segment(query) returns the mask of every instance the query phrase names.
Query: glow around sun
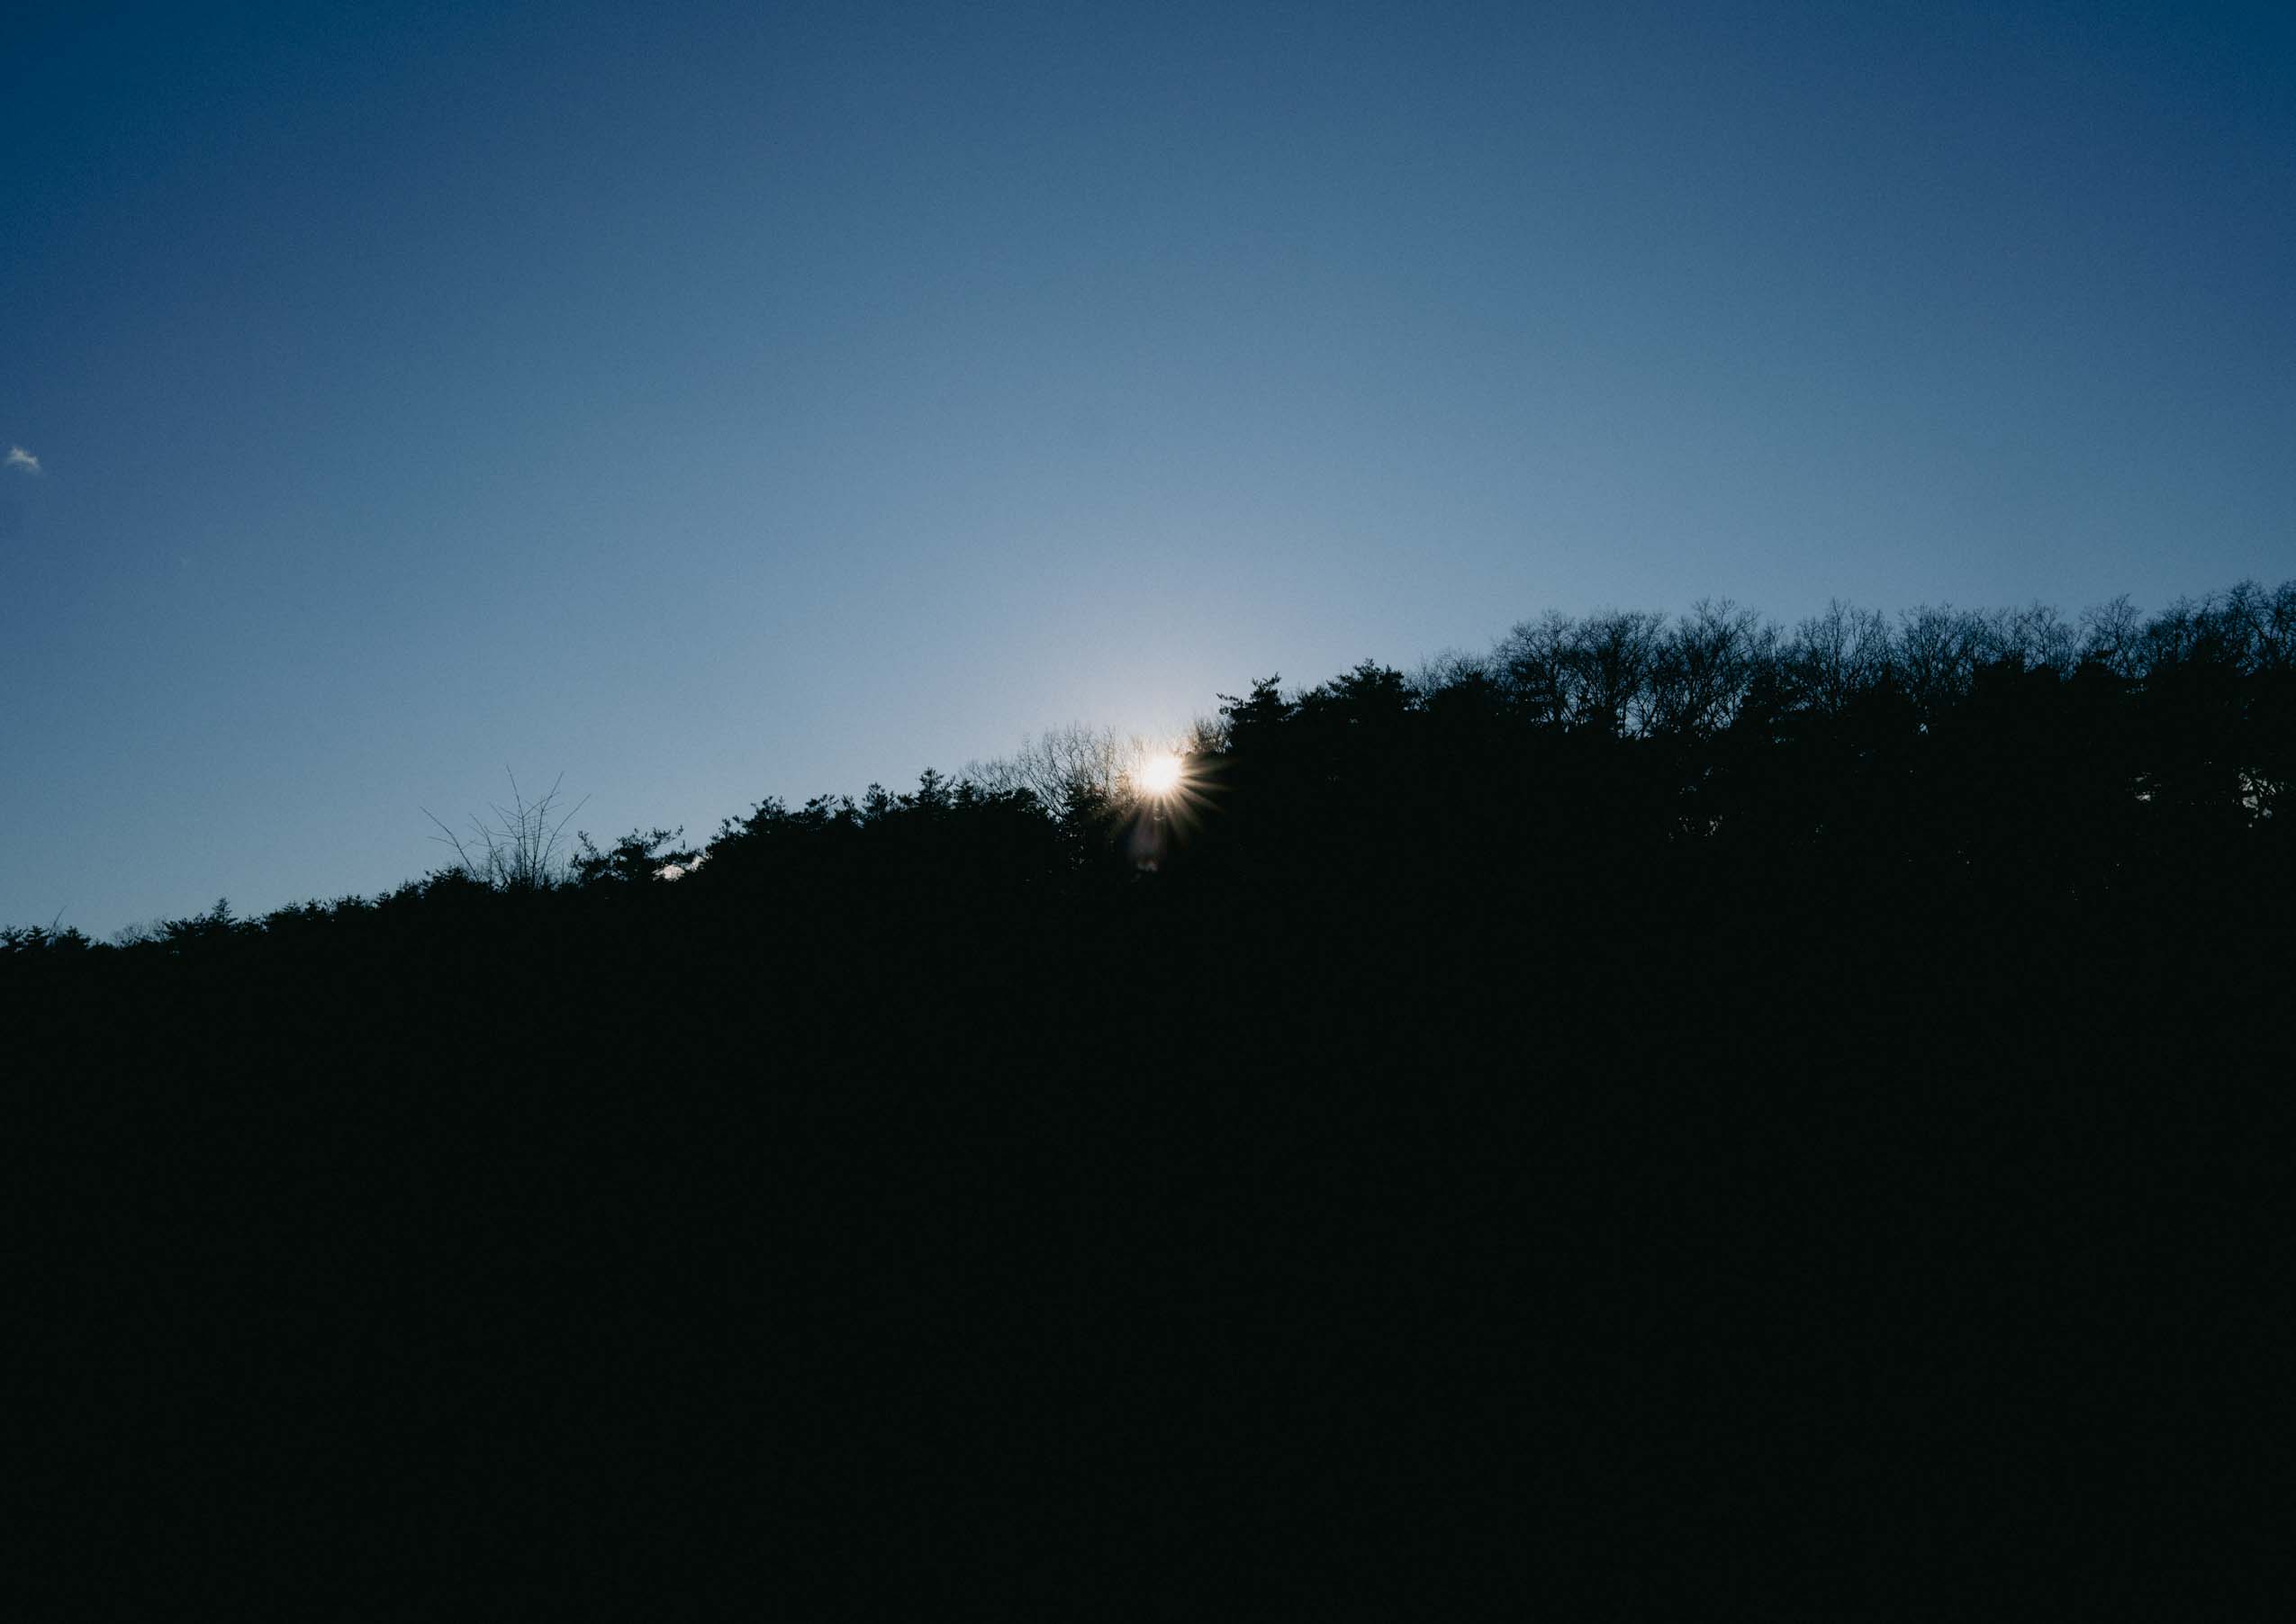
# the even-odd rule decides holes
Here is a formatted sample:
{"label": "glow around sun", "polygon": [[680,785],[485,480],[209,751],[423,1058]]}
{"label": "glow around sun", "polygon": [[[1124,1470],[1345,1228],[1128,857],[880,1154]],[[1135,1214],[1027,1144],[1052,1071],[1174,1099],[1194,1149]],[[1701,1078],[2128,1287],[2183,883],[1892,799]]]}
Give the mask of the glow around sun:
{"label": "glow around sun", "polygon": [[1180,788],[1184,773],[1182,759],[1171,752],[1150,755],[1139,767],[1137,781],[1143,793],[1159,798],[1170,796]]}

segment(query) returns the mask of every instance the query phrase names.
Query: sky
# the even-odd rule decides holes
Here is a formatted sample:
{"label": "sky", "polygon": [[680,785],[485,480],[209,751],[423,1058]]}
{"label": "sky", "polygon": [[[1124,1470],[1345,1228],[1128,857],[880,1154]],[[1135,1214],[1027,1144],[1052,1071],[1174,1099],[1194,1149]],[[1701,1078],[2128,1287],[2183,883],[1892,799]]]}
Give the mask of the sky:
{"label": "sky", "polygon": [[1406,667],[1542,613],[1734,598],[1788,623],[1838,597],[1871,606],[2138,603],[2296,574],[2296,8],[2282,5],[1243,4],[582,5],[50,6],[14,19],[0,62],[0,922],[83,928],[384,889],[442,862],[425,807],[452,821],[559,779],[594,835],[680,822],[701,835],[759,799],[908,784],[1068,721],[1172,729],[1268,674],[1313,682],[1369,657]]}

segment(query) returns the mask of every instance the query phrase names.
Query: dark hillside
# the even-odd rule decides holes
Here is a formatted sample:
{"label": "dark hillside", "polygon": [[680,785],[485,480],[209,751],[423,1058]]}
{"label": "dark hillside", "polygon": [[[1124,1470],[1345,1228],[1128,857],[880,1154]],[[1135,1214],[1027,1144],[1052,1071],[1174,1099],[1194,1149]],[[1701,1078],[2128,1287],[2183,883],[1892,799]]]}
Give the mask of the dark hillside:
{"label": "dark hillside", "polygon": [[2264,1330],[2285,1286],[2296,742],[2296,588],[2241,589],[2155,618],[1832,614],[1784,635],[1730,609],[1525,623],[1489,657],[1414,679],[1369,664],[1305,691],[1268,681],[1226,701],[1170,802],[1080,776],[1052,806],[995,772],[732,818],[673,881],[674,835],[638,834],[537,885],[439,874],[376,899],[178,921],[124,947],[17,929],[0,955],[11,1045],[6,1147],[15,1318],[41,1372],[18,1407],[17,1537],[45,1560],[24,1617],[106,1616],[131,1592],[187,1612],[368,1619],[581,1612],[821,1619],[1095,1612],[1119,1604],[1173,1617],[1487,1616],[1929,1618],[2062,1610],[2077,1592],[2237,1616],[2280,1526],[2263,1426],[2290,1350]]}

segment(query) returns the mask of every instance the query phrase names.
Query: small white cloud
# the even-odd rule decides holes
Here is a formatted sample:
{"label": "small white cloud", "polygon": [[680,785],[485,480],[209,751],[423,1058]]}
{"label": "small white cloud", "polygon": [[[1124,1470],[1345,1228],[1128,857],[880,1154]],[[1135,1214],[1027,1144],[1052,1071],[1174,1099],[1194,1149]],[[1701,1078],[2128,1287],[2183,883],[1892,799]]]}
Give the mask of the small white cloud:
{"label": "small white cloud", "polygon": [[37,457],[20,446],[11,446],[4,460],[0,458],[0,467],[21,468],[32,474],[39,474],[41,471],[40,461]]}

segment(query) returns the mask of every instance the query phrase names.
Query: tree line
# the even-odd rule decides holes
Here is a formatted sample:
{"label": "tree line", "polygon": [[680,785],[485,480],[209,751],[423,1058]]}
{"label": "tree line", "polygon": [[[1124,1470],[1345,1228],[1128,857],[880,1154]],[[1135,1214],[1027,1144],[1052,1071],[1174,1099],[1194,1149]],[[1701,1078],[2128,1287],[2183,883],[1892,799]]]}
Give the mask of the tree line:
{"label": "tree line", "polygon": [[[1223,817],[1245,822],[1315,788],[1285,780],[1278,764],[1312,755],[1323,771],[1419,780],[1366,786],[1342,813],[1315,807],[1306,821],[1343,817],[1358,835],[1422,806],[1426,783],[1446,783],[1451,813],[1468,824],[1523,810],[1515,775],[1566,742],[1579,753],[1609,743],[1662,748],[1670,766],[1643,789],[1677,800],[1666,841],[1723,838],[1749,812],[1715,789],[1785,768],[1796,747],[1868,753],[1897,745],[1944,758],[1984,732],[1984,771],[2020,783],[2077,763],[2080,774],[2050,786],[2072,823],[2112,811],[2164,824],[2174,815],[2225,830],[2264,825],[2283,810],[2295,777],[2296,582],[2272,590],[2249,582],[2144,616],[2123,598],[2069,618],[2047,605],[1986,611],[1924,606],[1891,618],[1838,601],[1788,629],[1731,601],[1702,601],[1682,615],[1619,610],[1523,620],[1483,654],[1444,654],[1407,672],[1369,662],[1321,684],[1287,690],[1277,677],[1256,682],[1169,743],[1071,723],[950,778],[929,769],[915,789],[759,802],[696,845],[679,829],[633,830],[609,844],[562,838],[574,816],[556,789],[530,803],[512,780],[512,804],[447,835],[456,861],[386,897],[301,904],[253,920],[214,910],[123,931],[113,946],[176,952],[229,934],[309,929],[316,918],[402,907],[430,890],[610,892],[637,880],[693,879],[688,892],[738,889],[766,871],[812,887],[855,880],[855,863],[915,878],[954,863],[1024,886],[1138,860],[1119,832],[1150,817],[1183,826],[1161,844],[1221,844]],[[1145,805],[1134,778],[1140,762],[1166,748],[1188,760],[1190,790],[1171,812]],[[69,926],[0,928],[0,952],[74,952],[101,945]],[[1803,776],[1801,822],[1824,829],[1830,788]],[[1624,781],[1649,769],[1627,750],[1604,767]]]}

